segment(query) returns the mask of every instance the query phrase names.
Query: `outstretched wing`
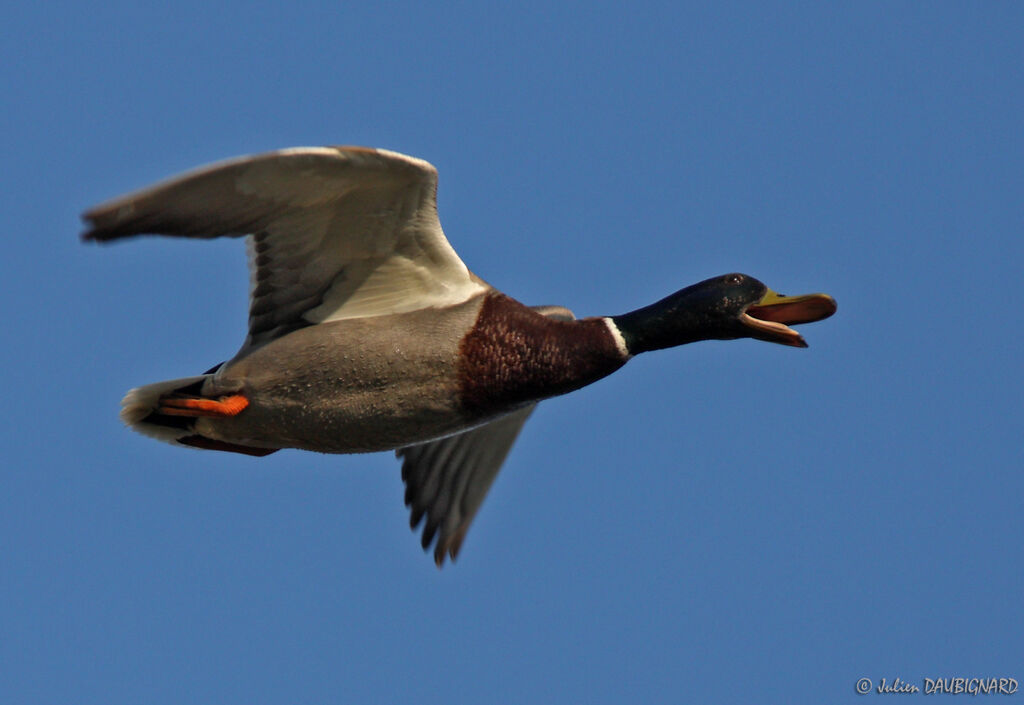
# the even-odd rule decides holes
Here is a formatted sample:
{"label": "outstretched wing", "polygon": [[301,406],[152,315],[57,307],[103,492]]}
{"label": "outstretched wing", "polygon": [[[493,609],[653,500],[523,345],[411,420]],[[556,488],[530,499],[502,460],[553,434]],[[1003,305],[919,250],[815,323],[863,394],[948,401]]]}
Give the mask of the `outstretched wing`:
{"label": "outstretched wing", "polygon": [[444,237],[436,210],[437,171],[427,162],[393,152],[359,147],[292,148],[218,163],[95,207],[82,215],[89,227],[83,239],[105,241],[147,233],[200,238],[248,235],[252,281],[247,346],[257,345],[298,327],[327,321],[390,314],[459,303],[487,288],[471,274]]}
{"label": "outstretched wing", "polygon": [[[437,536],[434,554],[435,562],[440,568],[446,556],[455,559],[471,523],[524,424],[537,404],[531,404],[485,425],[442,439],[398,449],[395,454],[403,460],[402,477],[406,485],[405,504],[410,507],[410,525],[414,530],[425,517],[421,546],[426,550]],[[560,306],[540,306],[533,309],[545,316],[562,320],[574,320],[573,312]]]}
{"label": "outstretched wing", "polygon": [[437,541],[434,552],[435,563],[441,568],[446,555],[455,559],[471,523],[525,422],[537,405],[533,404],[481,427],[439,440],[399,449],[395,455],[403,459],[402,474],[406,486],[405,503],[411,508],[410,525],[413,529],[426,517],[422,535],[422,547],[427,550],[437,534]]}

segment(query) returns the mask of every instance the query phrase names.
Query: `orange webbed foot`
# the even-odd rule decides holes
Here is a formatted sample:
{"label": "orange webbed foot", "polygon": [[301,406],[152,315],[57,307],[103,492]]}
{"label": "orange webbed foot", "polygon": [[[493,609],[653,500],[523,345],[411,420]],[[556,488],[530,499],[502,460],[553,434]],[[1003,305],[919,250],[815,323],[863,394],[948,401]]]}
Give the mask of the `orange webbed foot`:
{"label": "orange webbed foot", "polygon": [[243,394],[235,394],[217,400],[204,398],[180,398],[168,397],[162,398],[156,411],[160,414],[174,416],[201,417],[218,417],[225,418],[235,416],[249,406],[249,400]]}

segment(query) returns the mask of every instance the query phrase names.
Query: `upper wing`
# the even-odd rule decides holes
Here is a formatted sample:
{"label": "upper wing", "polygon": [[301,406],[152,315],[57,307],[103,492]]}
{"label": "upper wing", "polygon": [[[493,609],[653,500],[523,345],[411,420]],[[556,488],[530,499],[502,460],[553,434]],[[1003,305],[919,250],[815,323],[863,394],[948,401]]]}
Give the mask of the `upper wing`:
{"label": "upper wing", "polygon": [[[531,404],[485,425],[442,439],[398,449],[395,454],[403,460],[402,477],[406,485],[405,502],[411,509],[410,524],[413,529],[426,517],[422,538],[424,550],[438,536],[434,552],[435,562],[440,568],[447,554],[454,561],[471,523],[524,424],[537,404]],[[538,306],[533,309],[548,317],[563,320],[575,320],[571,310],[558,306]]]}
{"label": "upper wing", "polygon": [[83,239],[105,241],[146,233],[205,238],[248,234],[252,283],[248,345],[256,345],[294,328],[326,321],[388,314],[459,303],[487,287],[465,267],[444,236],[436,211],[437,172],[428,162],[388,151],[357,147],[293,148],[220,162],[98,206],[82,215],[90,227]]}

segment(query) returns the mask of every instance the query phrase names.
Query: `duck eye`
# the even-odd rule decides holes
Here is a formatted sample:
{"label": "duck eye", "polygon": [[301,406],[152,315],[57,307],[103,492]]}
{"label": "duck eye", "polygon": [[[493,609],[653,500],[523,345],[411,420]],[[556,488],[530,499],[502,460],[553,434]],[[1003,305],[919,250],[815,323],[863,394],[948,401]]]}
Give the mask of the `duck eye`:
{"label": "duck eye", "polygon": [[743,276],[739,274],[728,275],[726,280],[726,284],[737,285],[741,284],[743,280]]}

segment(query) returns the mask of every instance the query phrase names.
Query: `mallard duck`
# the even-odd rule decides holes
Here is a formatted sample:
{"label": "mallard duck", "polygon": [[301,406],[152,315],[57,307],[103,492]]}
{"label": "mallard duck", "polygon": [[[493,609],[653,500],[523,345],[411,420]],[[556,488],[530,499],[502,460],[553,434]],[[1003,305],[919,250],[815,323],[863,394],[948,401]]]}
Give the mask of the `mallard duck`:
{"label": "mallard duck", "polygon": [[285,447],[337,454],[394,450],[400,459],[413,530],[425,516],[422,544],[426,551],[435,539],[435,563],[456,558],[472,520],[527,417],[539,401],[578,389],[614,372],[637,354],[709,339],[750,338],[804,348],[804,339],[787,325],[814,322],[834,314],[837,305],[828,295],[782,296],[744,273],[718,276],[683,289],[647,307],[621,315],[576,319],[568,309],[556,306],[528,307],[500,292],[469,271],[443,235],[436,208],[437,171],[428,162],[386,150],[357,147],[291,148],[220,162],[97,206],[84,214],[84,240],[104,242],[147,233],[199,238],[246,235],[252,276],[248,334],[237,354],[203,374],[130,389],[122,402],[121,419],[137,432],[180,446],[263,456]]}

